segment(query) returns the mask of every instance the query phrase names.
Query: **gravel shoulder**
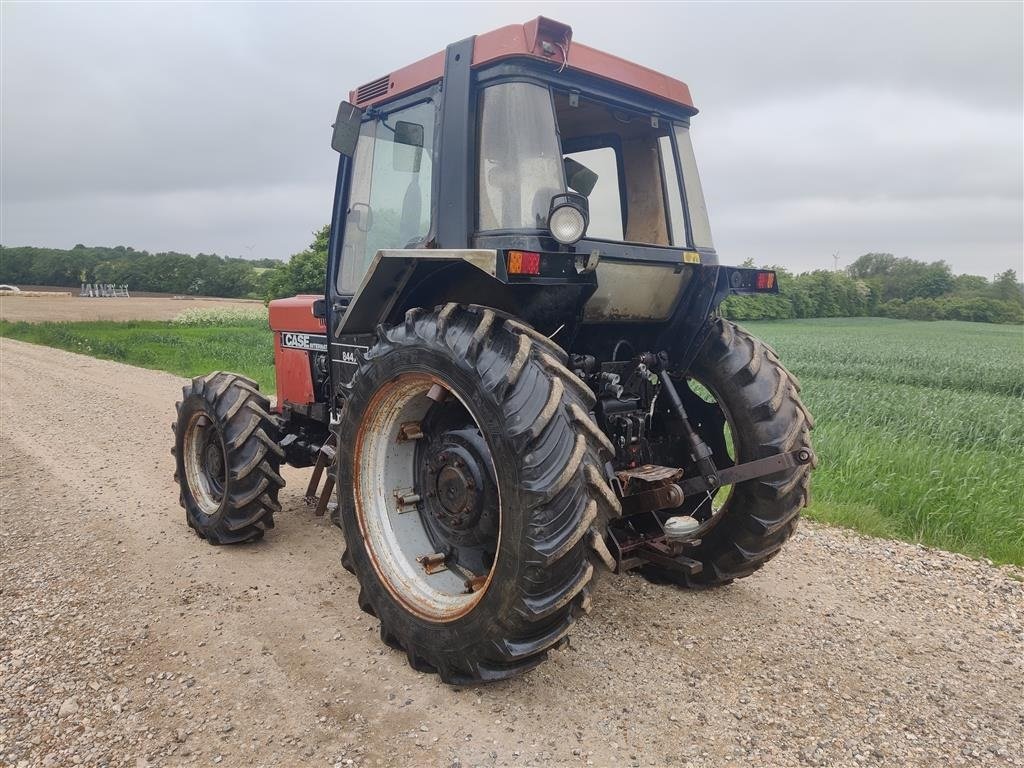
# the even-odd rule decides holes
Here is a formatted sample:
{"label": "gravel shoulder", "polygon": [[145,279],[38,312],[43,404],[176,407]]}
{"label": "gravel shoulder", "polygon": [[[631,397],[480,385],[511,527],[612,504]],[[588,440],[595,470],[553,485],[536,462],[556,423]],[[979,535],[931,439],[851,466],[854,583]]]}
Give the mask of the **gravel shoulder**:
{"label": "gravel shoulder", "polygon": [[355,579],[340,568],[341,533],[301,503],[307,471],[289,470],[277,527],[258,545],[212,548],[190,533],[176,499],[169,427],[183,381],[173,376],[0,338],[0,766],[266,766],[783,765],[1024,765],[1024,586],[1021,571],[807,523],[765,572],[725,588],[700,593],[653,585],[636,576],[604,577],[595,595],[593,613],[578,624],[567,647],[526,677],[488,687],[457,689],[409,669],[405,658],[379,642],[377,622],[357,609]]}

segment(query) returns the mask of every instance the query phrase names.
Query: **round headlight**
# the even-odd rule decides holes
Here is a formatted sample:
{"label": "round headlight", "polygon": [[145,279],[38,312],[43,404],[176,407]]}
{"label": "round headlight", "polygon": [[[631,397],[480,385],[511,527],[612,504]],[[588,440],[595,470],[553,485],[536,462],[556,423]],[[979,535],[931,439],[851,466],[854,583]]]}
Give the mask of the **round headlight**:
{"label": "round headlight", "polygon": [[573,205],[565,204],[555,208],[550,212],[548,224],[553,237],[561,243],[567,245],[577,242],[584,234],[587,222],[583,212]]}

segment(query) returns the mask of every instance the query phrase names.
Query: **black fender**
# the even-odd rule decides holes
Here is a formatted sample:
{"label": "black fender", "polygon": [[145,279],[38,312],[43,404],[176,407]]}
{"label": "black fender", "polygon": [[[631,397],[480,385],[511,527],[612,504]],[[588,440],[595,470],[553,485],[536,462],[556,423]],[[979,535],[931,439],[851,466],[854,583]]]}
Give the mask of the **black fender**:
{"label": "black fender", "polygon": [[395,249],[378,251],[344,314],[334,327],[335,337],[373,333],[379,324],[394,325],[411,307],[431,307],[449,302],[483,305],[516,316],[547,336],[559,331],[558,341],[565,346],[574,333],[581,317],[583,305],[597,286],[592,273],[584,272],[574,277],[510,281],[499,251],[486,249]]}
{"label": "black fender", "polygon": [[[659,334],[654,345],[656,351],[666,351],[672,370],[688,371],[696,356],[713,329],[713,322],[721,302],[731,294],[779,293],[774,271],[716,265],[692,265],[693,272],[669,322]],[[757,288],[757,274],[771,272],[771,288]]]}

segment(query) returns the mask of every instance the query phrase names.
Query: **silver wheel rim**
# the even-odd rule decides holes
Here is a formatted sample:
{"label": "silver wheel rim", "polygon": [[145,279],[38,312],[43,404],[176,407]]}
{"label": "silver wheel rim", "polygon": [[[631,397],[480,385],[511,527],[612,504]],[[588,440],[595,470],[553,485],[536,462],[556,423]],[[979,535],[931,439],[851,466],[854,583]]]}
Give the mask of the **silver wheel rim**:
{"label": "silver wheel rim", "polygon": [[199,412],[192,415],[186,428],[183,447],[185,475],[189,490],[200,511],[209,516],[216,514],[220,509],[223,499],[226,482],[226,456],[222,439],[206,413]]}
{"label": "silver wheel rim", "polygon": [[[470,589],[467,573],[455,567],[441,567],[428,556],[436,554],[420,512],[420,490],[416,482],[416,440],[408,437],[410,424],[420,424],[435,402],[428,394],[442,391],[444,397],[455,397],[479,429],[475,414],[465,401],[436,378],[426,374],[410,373],[400,375],[380,388],[365,409],[356,437],[354,452],[354,494],[356,518],[371,562],[381,581],[395,599],[416,615],[435,622],[453,621],[469,613],[485,594],[493,576],[497,556],[483,579],[480,574]],[[488,457],[490,472],[494,472],[493,457]],[[497,505],[500,531],[501,498]]]}

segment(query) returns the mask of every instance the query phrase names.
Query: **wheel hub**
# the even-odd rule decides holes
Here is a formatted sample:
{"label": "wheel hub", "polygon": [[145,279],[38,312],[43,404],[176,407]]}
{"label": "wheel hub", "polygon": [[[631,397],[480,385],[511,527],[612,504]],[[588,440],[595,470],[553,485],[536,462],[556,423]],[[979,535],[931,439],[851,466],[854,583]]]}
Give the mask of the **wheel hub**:
{"label": "wheel hub", "polygon": [[445,465],[437,475],[437,482],[436,487],[439,500],[444,511],[452,516],[460,517],[471,510],[475,499],[475,493],[471,489],[473,485],[472,479],[467,477],[460,469],[454,466]]}
{"label": "wheel hub", "polygon": [[212,440],[208,442],[205,453],[205,461],[206,471],[212,480],[218,480],[222,477],[224,470],[224,464],[222,451],[217,441]]}
{"label": "wheel hub", "polygon": [[479,525],[484,509],[483,497],[484,485],[482,466],[483,457],[474,444],[475,430],[451,430],[440,435],[428,449],[424,475],[427,499],[426,510],[446,535],[459,537],[471,531]]}

